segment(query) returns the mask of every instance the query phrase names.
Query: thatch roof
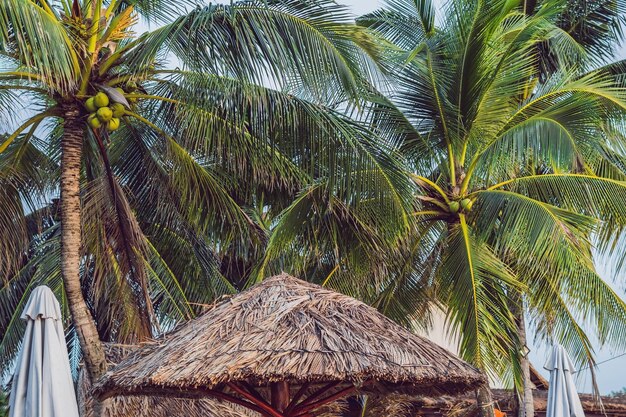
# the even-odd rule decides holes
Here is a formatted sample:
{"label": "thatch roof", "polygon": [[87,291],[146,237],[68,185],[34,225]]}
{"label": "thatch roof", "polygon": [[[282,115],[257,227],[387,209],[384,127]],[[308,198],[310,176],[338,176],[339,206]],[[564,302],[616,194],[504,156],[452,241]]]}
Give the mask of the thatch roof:
{"label": "thatch roof", "polygon": [[[259,413],[252,411],[245,407],[235,404],[210,398],[198,399],[185,399],[170,397],[146,396],[119,396],[108,399],[107,417],[243,417],[262,417]],[[93,407],[92,385],[85,368],[81,367],[79,372],[78,385],[78,401],[79,409],[81,417],[95,417]],[[124,345],[106,343],[105,348],[108,365],[115,366],[130,353],[138,349],[138,345]],[[319,417],[342,417],[348,415],[348,405],[346,401],[336,402],[320,409]]]}
{"label": "thatch roof", "polygon": [[[626,400],[618,398],[603,396],[600,403],[597,398],[590,394],[579,394],[582,406],[586,416],[589,417],[593,415],[601,415],[606,417],[617,416],[626,417]],[[534,391],[534,403],[535,409],[538,414],[545,415],[547,409],[548,395],[548,391]],[[507,394],[497,392],[495,397],[503,396]]]}
{"label": "thatch roof", "polygon": [[99,396],[143,394],[200,397],[239,389],[232,383],[243,384],[247,387],[264,387],[279,381],[288,381],[291,387],[306,384],[348,383],[378,391],[382,389],[434,395],[470,390],[485,382],[484,376],[476,369],[437,345],[400,327],[372,308],[354,299],[284,274],[266,280],[262,283],[221,303],[168,335],[164,339],[133,353],[105,376],[95,388]]}
{"label": "thatch roof", "polygon": [[[366,416],[392,415],[396,417],[479,417],[479,410],[476,404],[475,394],[467,394],[456,396],[441,396],[436,398],[419,396],[397,395],[376,403],[377,410],[373,410]],[[596,398],[589,394],[579,394],[586,417],[626,417],[626,400],[609,397],[601,397],[602,405],[598,402]],[[514,417],[516,413],[515,395],[511,390],[492,389],[493,398],[496,407],[510,417]],[[533,390],[535,417],[545,417],[546,413],[548,390]]]}
{"label": "thatch roof", "polygon": [[[124,396],[109,399],[110,405],[108,417],[126,417],[130,416],[137,417],[259,417],[259,415],[241,406],[210,398],[194,400],[167,397],[145,396]],[[78,383],[78,401],[81,417],[94,417],[92,389],[92,384],[84,367],[80,369]],[[138,349],[139,346],[111,344],[106,344],[105,349],[108,363],[114,366],[129,354]]]}
{"label": "thatch roof", "polygon": [[549,388],[549,383],[547,379],[542,376],[532,364],[530,366],[530,377],[531,381],[534,386],[535,389],[543,391],[547,391]]}

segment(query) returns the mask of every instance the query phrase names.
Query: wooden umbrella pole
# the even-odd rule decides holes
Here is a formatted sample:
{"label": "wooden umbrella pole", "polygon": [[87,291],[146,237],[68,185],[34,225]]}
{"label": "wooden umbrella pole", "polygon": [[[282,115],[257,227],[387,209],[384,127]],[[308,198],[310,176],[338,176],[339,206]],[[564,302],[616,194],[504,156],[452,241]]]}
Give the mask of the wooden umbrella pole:
{"label": "wooden umbrella pole", "polygon": [[282,413],[275,409],[270,405],[266,402],[260,399],[256,398],[256,396],[250,393],[233,383],[227,383],[226,385],[234,391],[241,395],[243,397],[256,405],[266,412],[270,417],[285,417]]}
{"label": "wooden umbrella pole", "polygon": [[290,393],[289,383],[286,381],[278,381],[280,382],[271,383],[270,387],[271,393],[271,406],[283,413],[289,405]]}
{"label": "wooden umbrella pole", "polygon": [[252,403],[224,393],[219,391],[209,390],[208,395],[221,399],[225,401],[240,405],[263,415],[267,417],[274,417],[276,416],[269,415],[260,407]]}

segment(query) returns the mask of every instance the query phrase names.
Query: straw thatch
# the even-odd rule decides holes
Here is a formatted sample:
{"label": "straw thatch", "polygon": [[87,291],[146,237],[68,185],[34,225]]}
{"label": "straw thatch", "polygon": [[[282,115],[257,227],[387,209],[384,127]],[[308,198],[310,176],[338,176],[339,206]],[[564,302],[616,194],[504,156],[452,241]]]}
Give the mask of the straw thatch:
{"label": "straw thatch", "polygon": [[[396,417],[479,417],[479,409],[476,403],[476,395],[467,393],[459,396],[422,397],[418,396],[397,395],[375,400],[365,414],[365,417],[391,416]],[[596,398],[588,394],[579,394],[586,417],[626,417],[626,401],[618,398],[606,397],[601,397],[602,405],[598,402]],[[494,389],[492,393],[495,407],[502,411],[509,417],[517,416],[516,394],[510,390]],[[545,417],[546,413],[548,392],[544,390],[533,390],[535,417]]]}
{"label": "straw thatch", "polygon": [[372,308],[354,299],[283,274],[266,280],[262,283],[221,303],[154,344],[138,350],[107,374],[96,387],[95,392],[102,398],[114,395],[148,394],[194,397],[215,396],[226,390],[237,390],[233,383],[243,384],[247,387],[265,387],[274,382],[287,381],[295,392],[297,384],[322,384],[335,381],[334,389],[340,382],[375,391],[387,390],[436,395],[470,390],[485,382],[484,376],[476,369],[437,345],[400,327]]}
{"label": "straw thatch", "polygon": [[[261,415],[242,406],[210,398],[200,399],[184,399],[169,397],[147,396],[117,396],[109,399],[108,407],[103,417],[239,417],[261,417]],[[92,385],[85,368],[81,367],[79,372],[78,385],[78,401],[79,409],[81,417],[95,417],[93,407]],[[113,366],[117,364],[130,353],[138,349],[138,345],[104,344],[108,363]],[[345,417],[347,412],[347,405],[345,401],[327,405],[320,409],[319,417]]]}
{"label": "straw thatch", "polygon": [[[126,417],[130,416],[137,417],[260,417],[257,413],[238,405],[209,398],[195,400],[181,399],[168,397],[142,396],[124,396],[111,398],[106,417]],[[94,417],[92,389],[92,384],[84,367],[79,371],[78,388],[78,400],[81,417]],[[139,346],[108,344],[105,347],[108,362],[113,365],[117,364],[130,353],[138,349]]]}
{"label": "straw thatch", "polygon": [[[119,396],[110,399],[105,417],[245,417],[261,417],[260,414],[238,405],[210,398],[202,399],[182,399],[169,397],[147,396]],[[95,417],[93,407],[92,385],[85,368],[81,367],[79,372],[78,385],[78,400],[80,415],[84,417]],[[113,366],[117,364],[130,353],[138,349],[138,345],[104,344],[108,363]],[[320,410],[319,417],[344,417],[347,412],[347,402],[338,402],[326,406]]]}
{"label": "straw thatch", "polygon": [[530,377],[531,381],[534,386],[534,390],[535,389],[543,391],[547,391],[549,388],[549,384],[548,380],[541,375],[531,363],[530,368]]}
{"label": "straw thatch", "polygon": [[[594,396],[590,394],[579,394],[579,395],[586,417],[598,416],[609,417],[626,417],[626,400],[618,398],[604,396],[600,398],[601,402]],[[534,391],[534,405],[536,414],[541,417],[546,415],[548,399],[548,391]],[[494,394],[494,398],[498,399],[502,398],[502,405],[503,411],[507,411],[506,406],[512,404],[512,399],[507,405],[505,402],[508,393],[509,398],[511,394],[502,390],[495,390]],[[513,416],[510,412],[506,415]]]}

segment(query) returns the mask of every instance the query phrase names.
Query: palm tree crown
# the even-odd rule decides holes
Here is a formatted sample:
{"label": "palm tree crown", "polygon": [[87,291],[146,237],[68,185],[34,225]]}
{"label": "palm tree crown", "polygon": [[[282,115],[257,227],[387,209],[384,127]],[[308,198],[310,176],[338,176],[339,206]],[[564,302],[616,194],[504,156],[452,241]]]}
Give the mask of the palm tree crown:
{"label": "palm tree crown", "polygon": [[[390,208],[381,190],[394,188],[387,179],[389,171],[403,182],[399,169],[379,163],[385,157],[360,123],[348,119],[332,108],[356,105],[378,51],[367,32],[351,23],[345,8],[328,1],[245,1],[228,5],[198,7],[178,1],[8,0],[0,4],[1,47],[0,114],[15,126],[0,139],[1,215],[2,251],[10,255],[0,261],[6,283],[0,290],[0,359],[6,365],[19,346],[19,312],[32,287],[44,283],[52,287],[73,315],[74,328],[92,375],[102,372],[102,364],[89,356],[104,358],[98,350],[99,340],[133,342],[150,336],[192,316],[205,304],[243,284],[267,237],[256,216],[266,210],[280,211],[299,190],[322,177],[334,185],[326,192],[339,195],[349,205],[363,192],[373,197],[368,208],[372,213]],[[160,23],[157,29],[136,36],[134,31],[141,17]],[[246,260],[243,273],[237,270],[241,259]]]}
{"label": "palm tree crown", "polygon": [[[405,158],[416,187],[413,236],[406,238],[404,255],[394,277],[382,286],[373,301],[400,320],[410,321],[424,311],[424,292],[438,300],[461,335],[462,357],[499,376],[519,376],[519,341],[513,303],[524,303],[540,338],[561,341],[579,362],[593,361],[593,346],[583,329],[588,326],[603,343],[623,344],[626,333],[626,305],[598,275],[593,264],[594,243],[600,252],[624,252],[618,240],[626,221],[620,202],[626,197],[622,123],[626,108],[626,90],[621,80],[602,67],[591,71],[584,66],[586,49],[559,26],[563,10],[559,2],[541,2],[531,15],[524,12],[521,1],[449,1],[440,27],[436,25],[434,2],[398,0],[358,21],[378,33],[388,52],[385,60],[392,78],[390,89],[373,97],[371,123],[395,142]],[[547,44],[557,66],[547,77],[542,59]]]}

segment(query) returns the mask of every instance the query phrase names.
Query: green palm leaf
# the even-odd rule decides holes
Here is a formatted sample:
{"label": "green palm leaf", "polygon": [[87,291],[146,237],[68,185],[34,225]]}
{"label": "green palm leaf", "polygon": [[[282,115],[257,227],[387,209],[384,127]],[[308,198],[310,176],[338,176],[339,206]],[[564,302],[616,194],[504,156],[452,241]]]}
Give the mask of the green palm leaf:
{"label": "green palm leaf", "polygon": [[462,216],[460,223],[449,230],[446,254],[443,258],[438,273],[440,295],[448,309],[451,321],[461,330],[461,353],[464,358],[497,374],[502,372],[507,365],[501,358],[509,356],[511,346],[516,346],[513,316],[509,313],[507,290],[519,290],[523,287],[508,266],[501,261],[487,245],[476,238],[473,232]]}
{"label": "green palm leaf", "polygon": [[57,16],[32,2],[25,0],[3,0],[0,4],[0,29],[2,44],[0,48],[0,53],[18,59],[26,69],[33,74],[32,78],[38,80],[51,87],[63,91],[67,91],[75,87],[76,76],[80,72],[79,63],[73,43]]}

